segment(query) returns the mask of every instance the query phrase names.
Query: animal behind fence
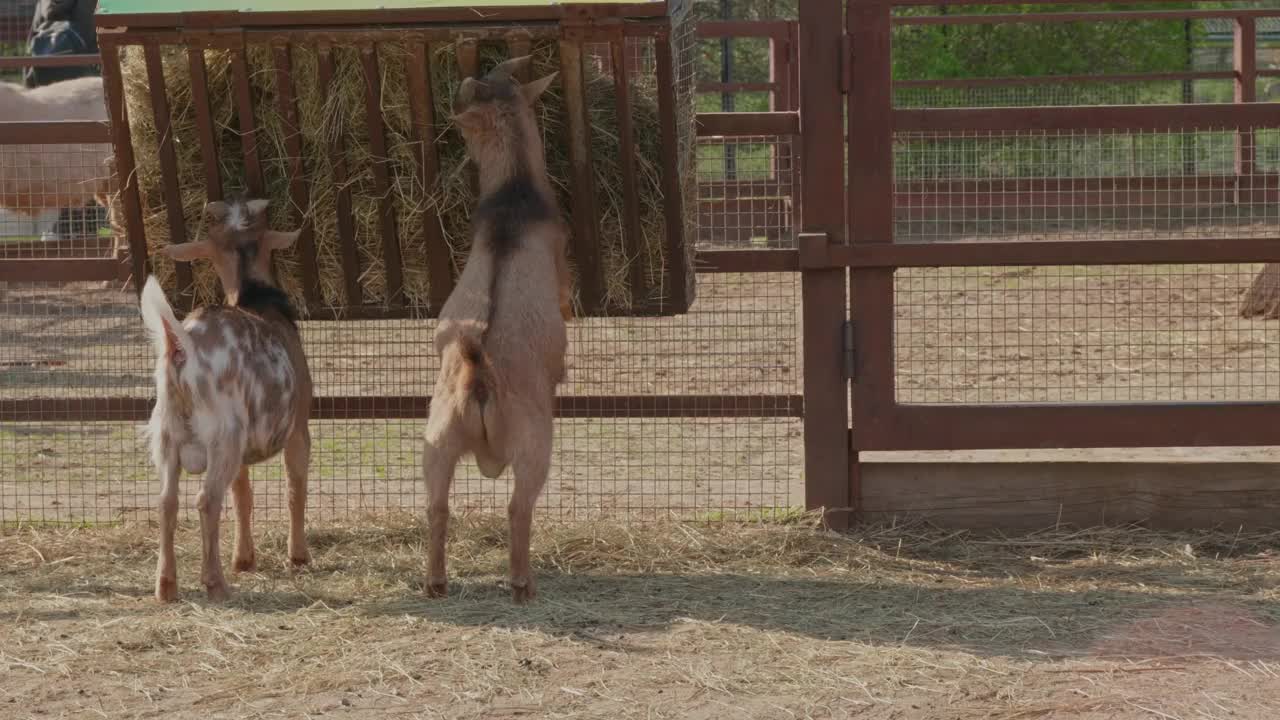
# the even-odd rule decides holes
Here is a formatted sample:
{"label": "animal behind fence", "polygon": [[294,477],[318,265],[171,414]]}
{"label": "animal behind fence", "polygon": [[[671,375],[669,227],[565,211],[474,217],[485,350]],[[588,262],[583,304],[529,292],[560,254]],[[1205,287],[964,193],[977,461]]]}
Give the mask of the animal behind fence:
{"label": "animal behind fence", "polygon": [[430,504],[429,593],[442,596],[447,590],[444,552],[449,515],[448,494],[457,462],[465,454],[473,454],[482,473],[495,479],[511,464],[516,480],[509,507],[510,535],[510,581],[514,600],[521,603],[536,595],[528,558],[532,512],[550,471],[555,387],[564,379],[569,279],[565,258],[567,233],[545,166],[544,152],[532,105],[556,76],[551,75],[523,85],[513,78],[530,61],[526,56],[501,63],[482,79],[466,79],[459,89],[454,118],[466,141],[470,157],[479,170],[480,201],[472,217],[474,241],[462,275],[441,312],[434,343],[442,361],[426,432],[424,467]]}
{"label": "animal behind fence", "polygon": [[[84,206],[96,202],[109,208],[110,147],[106,145],[78,145],[58,143],[8,147],[3,150],[3,168],[0,172],[0,208],[23,214],[37,215],[47,211]],[[98,77],[84,77],[30,89],[12,83],[0,82],[0,122],[107,121],[102,79]]]}
{"label": "animal behind fence", "polygon": [[299,233],[271,231],[266,225],[266,200],[209,203],[207,211],[212,221],[207,239],[167,247],[165,252],[177,261],[208,260],[214,265],[227,297],[227,304],[200,308],[179,324],[156,279],[149,276],[141,300],[143,319],[154,340],[157,357],[155,378],[157,399],[148,427],[153,461],[161,476],[161,542],[156,584],[156,598],[165,602],[176,598],[177,587],[174,546],[179,472],[206,473],[197,500],[201,523],[203,583],[210,599],[221,600],[229,594],[219,555],[219,521],[226,489],[231,487],[237,518],[234,570],[251,572],[257,565],[250,524],[253,504],[248,467],[284,452],[290,517],[289,556],[295,566],[309,562],[304,522],[311,443],[308,421],[313,387],[294,312],[286,296],[271,280],[270,253],[291,246]]}

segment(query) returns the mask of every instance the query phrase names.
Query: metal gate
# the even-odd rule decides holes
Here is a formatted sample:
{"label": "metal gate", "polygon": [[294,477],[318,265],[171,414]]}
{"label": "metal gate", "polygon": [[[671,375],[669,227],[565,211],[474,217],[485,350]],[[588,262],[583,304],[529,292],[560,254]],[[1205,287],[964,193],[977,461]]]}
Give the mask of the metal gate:
{"label": "metal gate", "polygon": [[[1280,10],[1170,10],[975,14],[935,14],[923,0],[851,0],[801,3],[802,122],[805,211],[799,253],[804,280],[806,335],[806,454],[810,505],[858,509],[860,452],[921,450],[1242,446],[1276,444],[1280,402],[1273,328],[1241,319],[1230,298],[1258,269],[1245,263],[1280,262],[1279,107],[1256,102],[1257,80],[1280,72],[1258,68],[1255,51],[1256,22]],[[904,28],[987,26],[1034,23],[1152,23],[1226,17],[1235,27],[1234,63],[1230,71],[1059,78],[1003,78],[988,82],[1231,82],[1234,102],[1031,107],[902,107],[895,102],[891,37]],[[840,202],[840,159],[828,149],[841,146],[840,102],[847,108],[848,193]],[[1027,278],[1045,273],[1057,280],[1057,301]],[[851,381],[850,425],[843,395],[829,391],[843,376]],[[1148,373],[1110,369],[1119,351]],[[844,298],[846,270],[850,293],[848,325],[838,305]],[[1262,348],[1241,353],[1229,347],[1239,337]],[[975,267],[1001,270],[976,280]],[[1006,362],[1020,364],[1002,373],[990,370]],[[1024,156],[999,168],[1002,156]],[[848,521],[837,511],[832,524]],[[961,0],[947,7],[980,4]]]}

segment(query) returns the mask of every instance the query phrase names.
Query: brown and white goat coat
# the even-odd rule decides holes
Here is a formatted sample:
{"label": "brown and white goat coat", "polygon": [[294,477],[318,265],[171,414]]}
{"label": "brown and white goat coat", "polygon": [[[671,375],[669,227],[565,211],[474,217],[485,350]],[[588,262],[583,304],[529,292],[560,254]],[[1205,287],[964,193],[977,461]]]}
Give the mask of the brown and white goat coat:
{"label": "brown and white goat coat", "polygon": [[201,517],[203,548],[202,579],[211,598],[220,599],[228,593],[218,553],[218,523],[227,487],[233,491],[237,516],[237,545],[233,567],[250,571],[257,565],[250,527],[252,499],[247,467],[284,452],[291,518],[289,553],[295,565],[309,561],[303,525],[310,446],[308,416],[313,388],[293,309],[284,293],[270,282],[269,252],[288,246],[297,234],[267,231],[264,200],[245,203],[210,203],[210,214],[215,221],[207,240],[165,248],[176,260],[209,259],[214,263],[227,295],[227,304],[197,309],[179,324],[156,279],[148,278],[140,301],[143,319],[155,342],[157,402],[148,425],[152,459],[161,474],[161,550],[155,591],[159,600],[172,600],[176,594],[173,537],[177,503],[177,483],[180,471],[206,474],[197,502]]}
{"label": "brown and white goat coat", "polygon": [[533,104],[555,76],[521,85],[512,77],[529,59],[519,58],[501,64],[482,79],[463,81],[454,118],[467,143],[469,155],[479,170],[481,200],[473,216],[473,244],[460,280],[441,311],[434,342],[442,361],[427,425],[424,464],[430,504],[429,594],[442,596],[447,590],[444,549],[449,515],[448,495],[457,461],[466,454],[473,455],[484,475],[495,479],[511,464],[516,482],[509,507],[511,531],[510,583],[517,603],[536,595],[529,563],[529,543],[533,510],[550,470],[555,388],[565,375],[569,279],[565,255],[566,231],[546,170],[541,137],[533,114]]}

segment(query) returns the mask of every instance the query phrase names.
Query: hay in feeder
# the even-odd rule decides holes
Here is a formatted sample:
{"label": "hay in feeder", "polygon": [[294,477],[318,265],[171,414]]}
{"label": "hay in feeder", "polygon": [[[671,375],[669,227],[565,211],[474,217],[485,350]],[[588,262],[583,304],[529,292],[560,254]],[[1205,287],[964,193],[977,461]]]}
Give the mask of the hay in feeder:
{"label": "hay in feeder", "polygon": [[[291,61],[299,118],[303,181],[309,192],[308,206],[303,211],[313,225],[321,305],[339,311],[347,305],[337,214],[339,190],[334,183],[330,141],[341,138],[364,303],[386,302],[385,272],[374,165],[365,110],[365,78],[357,47],[334,47],[334,81],[321,86],[317,49],[300,43],[292,48]],[[456,272],[461,270],[470,242],[470,215],[477,202],[462,138],[448,122],[459,77],[454,46],[433,45],[430,67],[440,172],[429,188],[419,178],[406,68],[410,53],[408,46],[389,42],[378,45],[381,85],[380,105],[385,129],[392,202],[403,261],[404,294],[409,307],[426,308],[430,291],[423,223],[436,212]],[[665,240],[656,77],[651,73],[632,73],[630,84],[641,235],[639,251],[628,255],[622,230],[621,153],[612,70],[587,64],[585,78],[586,103],[589,110],[605,306],[610,314],[626,314],[665,295]],[[147,242],[157,277],[172,299],[178,289],[173,264],[158,250],[173,241],[166,208],[156,128],[142,48],[128,47],[121,59]],[[298,213],[289,195],[291,161],[270,47],[250,46],[247,53],[257,146],[274,228],[294,227]],[[186,49],[165,47],[162,54],[187,240],[202,237],[206,229],[202,209],[208,197]],[[223,195],[245,191],[247,180],[229,50],[205,50],[207,81]],[[569,190],[568,130],[562,89],[557,81],[543,96],[538,109],[550,173],[568,221],[574,213]],[[305,308],[298,247],[276,255],[281,285],[300,308]],[[196,303],[216,302],[221,293],[214,272],[205,262],[192,265]],[[560,70],[555,40],[533,42],[533,77]],[[508,57],[504,46],[480,45],[481,71]],[[629,283],[629,269],[634,261],[643,265],[648,294],[638,297]]]}

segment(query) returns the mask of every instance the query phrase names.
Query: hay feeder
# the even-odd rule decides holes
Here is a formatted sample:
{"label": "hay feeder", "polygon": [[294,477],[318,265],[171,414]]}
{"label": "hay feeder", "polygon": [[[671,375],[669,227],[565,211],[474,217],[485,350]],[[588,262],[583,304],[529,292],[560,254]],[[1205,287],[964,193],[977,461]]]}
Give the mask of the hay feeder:
{"label": "hay feeder", "polygon": [[304,228],[296,247],[277,257],[277,277],[308,319],[426,317],[436,314],[451,290],[469,249],[469,215],[476,202],[474,169],[466,164],[462,139],[449,123],[452,96],[462,77],[479,76],[505,57],[533,54],[532,77],[558,70],[559,78],[539,106],[549,168],[570,227],[577,314],[649,316],[683,314],[694,300],[693,243],[696,237],[693,26],[686,0],[601,1],[493,0],[476,7],[450,0],[385,0],[374,7],[351,0],[263,0],[249,4],[235,0],[102,0],[97,15],[120,193],[114,202],[130,245],[135,280],[154,272],[177,307],[216,301],[220,292],[210,268],[169,262],[157,249],[204,233],[203,205],[237,191],[272,200],[273,225]]}

